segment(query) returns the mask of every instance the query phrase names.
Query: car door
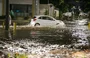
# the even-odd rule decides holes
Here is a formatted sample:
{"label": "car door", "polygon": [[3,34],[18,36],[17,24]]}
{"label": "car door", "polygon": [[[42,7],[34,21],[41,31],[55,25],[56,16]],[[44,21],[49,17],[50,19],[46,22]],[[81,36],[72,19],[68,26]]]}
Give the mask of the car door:
{"label": "car door", "polygon": [[44,27],[48,26],[48,21],[46,16],[40,16],[38,19],[38,24],[39,22],[40,26]]}
{"label": "car door", "polygon": [[48,25],[48,26],[52,27],[56,25],[56,20],[53,20],[55,19],[51,17],[47,17]]}

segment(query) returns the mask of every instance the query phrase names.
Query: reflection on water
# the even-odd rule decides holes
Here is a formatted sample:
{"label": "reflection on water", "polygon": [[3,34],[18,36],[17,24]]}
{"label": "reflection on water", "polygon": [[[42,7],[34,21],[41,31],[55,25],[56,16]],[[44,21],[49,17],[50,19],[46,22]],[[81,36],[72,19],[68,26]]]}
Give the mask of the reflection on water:
{"label": "reflection on water", "polygon": [[[39,43],[43,43],[48,44],[46,43],[50,44],[54,44],[65,45],[69,45],[77,47],[80,46],[88,46],[89,44],[89,34],[90,36],[87,26],[79,26],[75,25],[77,26],[71,26],[70,28],[70,26],[66,29],[58,29],[44,30],[45,31],[41,30],[23,30],[9,31],[3,31],[3,33],[0,33],[5,35],[1,35],[0,36],[2,36],[2,39],[4,39],[4,41],[10,40],[8,41],[12,40],[10,41],[20,40],[24,40],[29,39],[31,42],[33,40],[39,42]],[[88,34],[87,32],[88,30]]]}
{"label": "reflection on water", "polygon": [[60,30],[57,29],[53,30],[48,30],[44,31],[40,30],[42,31],[36,30],[37,31],[31,30],[18,30],[16,31],[16,35],[13,36],[13,39],[17,40],[15,39],[19,40],[23,39],[26,40],[24,39],[37,40],[39,42],[47,43],[54,44],[61,44],[59,45],[64,44],[70,44],[72,39],[71,33],[67,30]]}
{"label": "reflection on water", "polygon": [[5,38],[8,39],[12,39],[12,36],[10,31],[5,31]]}

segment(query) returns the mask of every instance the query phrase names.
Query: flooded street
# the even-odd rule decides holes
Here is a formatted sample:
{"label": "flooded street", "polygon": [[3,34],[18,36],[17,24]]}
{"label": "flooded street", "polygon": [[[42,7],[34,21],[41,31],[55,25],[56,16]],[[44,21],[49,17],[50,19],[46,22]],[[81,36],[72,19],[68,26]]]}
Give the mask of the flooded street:
{"label": "flooded street", "polygon": [[[80,25],[76,22],[78,21],[69,21],[67,22],[66,23],[67,27],[64,29],[47,28],[31,28],[33,29],[26,28],[18,29],[15,31],[11,30],[9,31],[5,31],[1,29],[0,30],[1,31],[0,34],[0,50],[5,53],[9,53],[14,54],[14,53],[27,54],[28,56],[28,58],[75,58],[76,53],[75,55],[76,51],[77,52],[81,53],[83,58],[87,57],[85,58],[90,58],[89,55],[90,57],[90,53],[88,53],[81,50],[88,49],[89,49],[90,45],[89,42],[90,44],[90,30],[88,29],[88,25],[84,25],[80,24]],[[80,58],[79,55],[78,57]],[[83,55],[84,54],[84,57]]]}

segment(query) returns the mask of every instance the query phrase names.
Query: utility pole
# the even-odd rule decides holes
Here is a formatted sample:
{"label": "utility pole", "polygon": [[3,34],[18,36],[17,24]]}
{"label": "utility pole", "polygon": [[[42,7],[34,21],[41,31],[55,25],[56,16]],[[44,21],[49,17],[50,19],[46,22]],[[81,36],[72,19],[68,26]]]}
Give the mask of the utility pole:
{"label": "utility pole", "polygon": [[5,30],[9,30],[9,0],[6,0],[6,14],[5,25]]}
{"label": "utility pole", "polygon": [[34,14],[39,15],[39,0],[35,0],[35,9],[36,13]]}
{"label": "utility pole", "polygon": [[34,0],[32,0],[32,18],[34,16],[35,12],[35,6],[34,8],[35,4]]}
{"label": "utility pole", "polygon": [[37,15],[39,15],[39,0],[32,0],[32,16]]}
{"label": "utility pole", "polygon": [[2,1],[2,15],[4,15],[4,5],[5,1],[3,0]]}

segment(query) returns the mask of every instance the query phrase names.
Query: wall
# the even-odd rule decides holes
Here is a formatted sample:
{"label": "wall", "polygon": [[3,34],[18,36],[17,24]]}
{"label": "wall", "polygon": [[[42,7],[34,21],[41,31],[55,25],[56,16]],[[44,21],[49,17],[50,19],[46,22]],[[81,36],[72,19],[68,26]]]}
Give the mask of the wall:
{"label": "wall", "polygon": [[32,4],[32,0],[9,0],[10,2],[10,4]]}
{"label": "wall", "polygon": [[47,15],[53,16],[54,14],[54,6],[51,4],[40,4],[40,14],[43,15],[44,15],[46,10],[48,10],[49,14]]}
{"label": "wall", "polygon": [[49,6],[48,4],[40,4],[40,15],[44,15],[46,10],[48,10]]}

